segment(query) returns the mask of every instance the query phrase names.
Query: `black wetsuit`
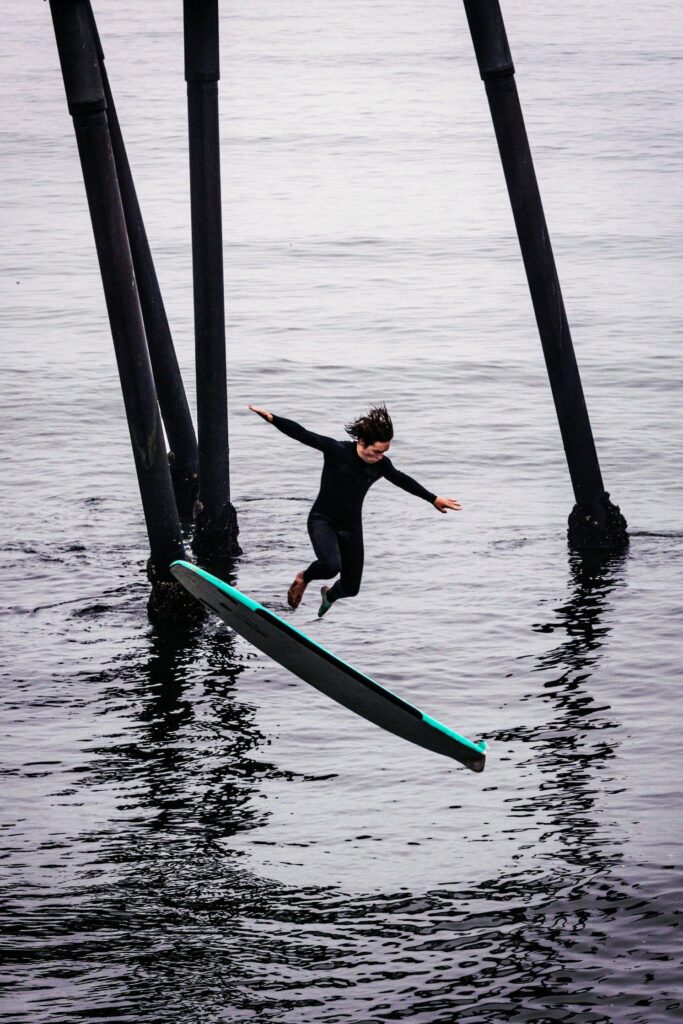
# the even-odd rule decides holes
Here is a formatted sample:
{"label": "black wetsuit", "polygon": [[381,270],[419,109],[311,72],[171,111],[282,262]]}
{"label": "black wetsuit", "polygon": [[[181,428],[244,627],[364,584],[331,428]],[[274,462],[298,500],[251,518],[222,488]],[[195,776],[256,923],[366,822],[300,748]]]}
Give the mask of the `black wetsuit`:
{"label": "black wetsuit", "polygon": [[369,489],[376,480],[384,478],[412,494],[433,503],[437,496],[428,491],[408,475],[397,470],[386,456],[375,463],[366,463],[358,456],[355,441],[339,441],[307,430],[292,420],[273,415],[272,423],[284,434],[323,453],[324,459],[320,490],[308,516],[308,530],[317,559],[303,572],[306,583],[316,579],[327,579],[340,574],[340,578],[326,595],[329,601],[355,596],[359,591],[363,568],[364,554],[362,526],[362,504]]}

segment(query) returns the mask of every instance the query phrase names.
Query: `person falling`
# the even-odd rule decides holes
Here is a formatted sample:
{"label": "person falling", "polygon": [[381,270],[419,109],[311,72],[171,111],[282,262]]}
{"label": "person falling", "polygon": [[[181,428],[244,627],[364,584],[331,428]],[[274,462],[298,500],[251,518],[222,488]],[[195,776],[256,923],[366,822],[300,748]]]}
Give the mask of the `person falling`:
{"label": "person falling", "polygon": [[293,610],[299,606],[307,586],[312,581],[339,577],[332,587],[325,585],[321,588],[321,603],[317,616],[322,617],[338,599],[355,597],[359,592],[363,569],[364,555],[362,520],[362,505],[369,488],[382,477],[406,491],[429,502],[440,512],[462,509],[460,503],[453,499],[438,496],[428,491],[412,478],[396,469],[386,454],[393,438],[393,425],[385,404],[370,407],[367,413],[344,427],[352,441],[342,441],[311,432],[295,422],[253,405],[247,407],[288,436],[323,453],[324,459],[320,489],[308,517],[307,527],[316,558],[307,568],[297,573],[287,593],[288,604]]}

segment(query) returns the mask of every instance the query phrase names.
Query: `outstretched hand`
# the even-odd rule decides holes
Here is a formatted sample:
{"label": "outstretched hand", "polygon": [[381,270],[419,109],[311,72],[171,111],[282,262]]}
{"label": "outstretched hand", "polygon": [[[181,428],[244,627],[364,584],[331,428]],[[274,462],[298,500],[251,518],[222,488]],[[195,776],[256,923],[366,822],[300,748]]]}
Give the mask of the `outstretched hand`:
{"label": "outstretched hand", "polygon": [[457,511],[461,510],[461,505],[457,500],[444,497],[437,497],[433,503],[437,510],[445,514],[449,508]]}
{"label": "outstretched hand", "polygon": [[248,407],[251,411],[259,415],[268,422],[272,422],[273,418],[273,414],[267,410],[260,408],[250,404]]}

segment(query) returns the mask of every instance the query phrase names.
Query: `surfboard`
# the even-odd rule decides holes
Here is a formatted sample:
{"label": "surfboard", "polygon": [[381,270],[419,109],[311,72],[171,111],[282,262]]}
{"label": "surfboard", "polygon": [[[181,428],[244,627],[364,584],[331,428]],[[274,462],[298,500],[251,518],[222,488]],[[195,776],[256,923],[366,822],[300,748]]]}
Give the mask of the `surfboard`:
{"label": "surfboard", "polygon": [[419,746],[453,759],[473,771],[480,772],[485,768],[486,742],[474,743],[412,705],[393,692],[339,658],[268,609],[217,577],[186,561],[175,561],[171,567],[172,574],[186,589],[251,644],[328,697],[385,730]]}

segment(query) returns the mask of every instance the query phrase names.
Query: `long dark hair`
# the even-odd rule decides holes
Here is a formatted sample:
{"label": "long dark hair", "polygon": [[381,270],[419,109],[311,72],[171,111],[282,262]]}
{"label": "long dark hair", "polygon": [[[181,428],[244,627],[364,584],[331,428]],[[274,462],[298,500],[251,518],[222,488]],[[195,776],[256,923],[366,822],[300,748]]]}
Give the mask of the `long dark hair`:
{"label": "long dark hair", "polygon": [[354,440],[360,441],[366,446],[379,442],[390,442],[393,437],[393,425],[385,403],[370,407],[365,415],[346,425],[345,430]]}

